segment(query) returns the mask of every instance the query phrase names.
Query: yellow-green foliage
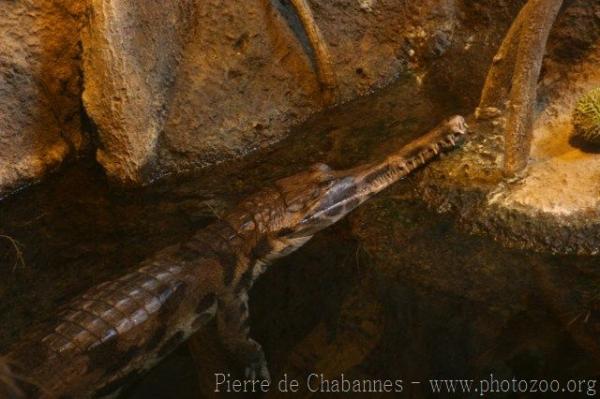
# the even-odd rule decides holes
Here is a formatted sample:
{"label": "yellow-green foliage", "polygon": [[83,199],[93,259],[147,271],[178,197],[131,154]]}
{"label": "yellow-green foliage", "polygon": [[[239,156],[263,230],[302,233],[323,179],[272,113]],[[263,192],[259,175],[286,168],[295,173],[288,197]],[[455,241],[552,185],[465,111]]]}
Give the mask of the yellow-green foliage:
{"label": "yellow-green foliage", "polygon": [[573,113],[573,124],[575,128],[573,135],[581,138],[588,142],[595,144],[600,144],[600,86],[590,91],[579,99]]}

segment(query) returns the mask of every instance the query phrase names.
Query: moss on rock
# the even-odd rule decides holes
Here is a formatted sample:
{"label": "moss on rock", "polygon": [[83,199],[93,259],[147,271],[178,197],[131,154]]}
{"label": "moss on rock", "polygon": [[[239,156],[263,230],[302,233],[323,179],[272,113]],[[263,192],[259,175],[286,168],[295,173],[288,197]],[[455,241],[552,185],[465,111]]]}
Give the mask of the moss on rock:
{"label": "moss on rock", "polygon": [[573,113],[573,123],[574,127],[573,136],[581,139],[593,144],[600,144],[600,86],[590,91],[579,99]]}

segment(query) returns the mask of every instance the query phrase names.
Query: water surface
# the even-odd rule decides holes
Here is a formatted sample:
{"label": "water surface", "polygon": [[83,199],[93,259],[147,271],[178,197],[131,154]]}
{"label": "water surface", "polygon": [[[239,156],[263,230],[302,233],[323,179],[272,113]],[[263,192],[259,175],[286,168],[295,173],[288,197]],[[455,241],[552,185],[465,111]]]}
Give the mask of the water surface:
{"label": "water surface", "polygon": [[[302,379],[311,372],[360,378],[425,381],[429,378],[479,378],[493,373],[503,376],[558,378],[587,378],[599,375],[600,285],[596,258],[552,257],[505,249],[487,238],[467,235],[455,228],[453,217],[436,214],[426,208],[415,194],[413,176],[369,202],[339,224],[317,235],[306,247],[274,265],[257,284],[251,294],[252,328],[256,339],[264,345],[275,380],[285,373]],[[436,125],[442,118],[459,111],[450,103],[437,103],[420,90],[411,76],[405,76],[393,85],[375,94],[323,113],[291,131],[288,139],[271,148],[260,150],[246,158],[187,175],[165,179],[145,188],[127,191],[111,187],[93,160],[85,159],[68,165],[44,182],[0,202],[0,234],[15,238],[23,253],[23,264],[17,263],[11,241],[0,239],[0,352],[5,351],[23,332],[52,315],[61,304],[93,285],[121,274],[158,249],[182,240],[215,219],[238,200],[275,179],[295,173],[315,162],[325,162],[336,168],[351,167],[387,153]],[[213,373],[221,363],[212,325],[194,341],[196,363],[187,346],[180,349],[124,394],[124,398],[199,398],[210,395]],[[431,397],[424,385],[407,387],[404,397]]]}

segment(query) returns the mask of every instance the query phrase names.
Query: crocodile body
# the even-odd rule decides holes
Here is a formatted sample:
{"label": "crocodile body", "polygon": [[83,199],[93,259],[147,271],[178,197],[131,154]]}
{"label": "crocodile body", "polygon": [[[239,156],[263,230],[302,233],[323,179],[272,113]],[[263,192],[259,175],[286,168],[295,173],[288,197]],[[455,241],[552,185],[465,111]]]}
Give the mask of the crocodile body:
{"label": "crocodile body", "polygon": [[[440,152],[454,147],[456,139],[465,133],[466,127],[463,118],[457,116],[446,121],[421,138],[417,139],[382,161],[343,171],[334,171],[321,163],[307,171],[281,180],[243,201],[222,219],[201,230],[186,242],[163,249],[145,261],[135,270],[118,279],[96,286],[69,303],[53,321],[17,343],[6,357],[14,387],[22,397],[42,398],[106,396],[112,394],[129,380],[153,366],[212,318],[216,316],[219,333],[225,347],[244,365],[246,378],[269,378],[264,355],[260,345],[249,337],[248,290],[270,263],[302,246],[317,232],[334,223],[366,200],[433,158]],[[7,373],[0,370],[0,393]]]}

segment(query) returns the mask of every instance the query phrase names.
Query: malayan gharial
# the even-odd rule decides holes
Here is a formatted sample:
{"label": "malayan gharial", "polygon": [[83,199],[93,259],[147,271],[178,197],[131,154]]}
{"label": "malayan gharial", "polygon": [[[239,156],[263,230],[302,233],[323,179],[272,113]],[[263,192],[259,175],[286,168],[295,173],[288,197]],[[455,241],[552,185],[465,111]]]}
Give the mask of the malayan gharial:
{"label": "malayan gharial", "polygon": [[[248,291],[270,263],[301,247],[319,231],[335,223],[365,201],[435,157],[438,153],[455,148],[458,139],[466,133],[467,126],[462,116],[454,116],[419,138],[382,160],[347,170],[336,171],[323,164],[318,164],[303,172],[277,181],[270,186],[243,201],[223,218],[196,233],[189,241],[163,249],[143,262],[135,271],[92,288],[66,305],[50,324],[43,325],[18,342],[6,356],[7,367],[0,379],[0,392],[12,390],[20,390],[20,397],[40,398],[106,396],[113,394],[128,381],[153,366],[212,318],[216,317],[219,334],[224,345],[242,365],[246,379],[269,379],[269,373],[261,345],[249,337]],[[13,381],[9,388],[6,381]]]}

